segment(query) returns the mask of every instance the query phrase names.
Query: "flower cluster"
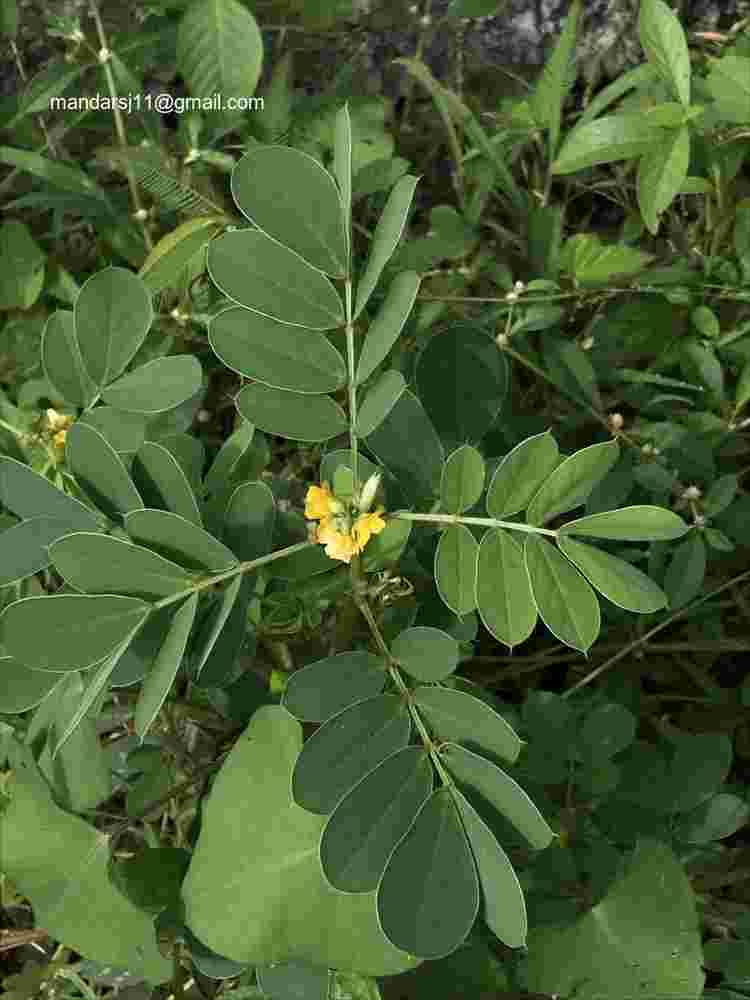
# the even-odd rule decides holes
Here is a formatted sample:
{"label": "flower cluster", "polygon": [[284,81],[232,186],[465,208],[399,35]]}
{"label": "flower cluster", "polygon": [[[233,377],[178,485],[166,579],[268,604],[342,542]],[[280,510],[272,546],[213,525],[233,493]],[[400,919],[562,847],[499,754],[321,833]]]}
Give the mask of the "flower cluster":
{"label": "flower cluster", "polygon": [[64,450],[67,430],[74,421],[72,417],[62,414],[51,408],[47,408],[45,416],[48,430],[52,435],[52,441],[56,448],[60,451]]}
{"label": "flower cluster", "polygon": [[312,527],[311,536],[312,540],[325,546],[326,553],[330,558],[349,563],[354,555],[361,553],[372,535],[379,534],[385,527],[382,507],[373,512],[367,510],[372,501],[377,485],[377,479],[365,485],[355,510],[333,494],[328,483],[310,487],[306,495],[305,516],[308,520],[320,522]]}

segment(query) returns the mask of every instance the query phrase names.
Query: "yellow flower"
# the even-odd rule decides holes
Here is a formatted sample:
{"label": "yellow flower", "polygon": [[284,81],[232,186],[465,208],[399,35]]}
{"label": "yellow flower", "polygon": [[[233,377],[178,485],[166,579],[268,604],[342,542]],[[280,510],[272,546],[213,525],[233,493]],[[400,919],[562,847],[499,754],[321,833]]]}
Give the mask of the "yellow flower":
{"label": "yellow flower", "polygon": [[325,546],[326,553],[330,558],[349,563],[354,555],[361,553],[371,536],[383,530],[385,523],[382,517],[383,507],[372,513],[361,513],[353,523],[349,512],[342,501],[335,496],[326,482],[319,486],[311,486],[306,496],[305,517],[309,520],[318,520],[320,524],[309,531],[311,540]]}
{"label": "yellow flower", "polygon": [[328,484],[324,482],[321,487],[311,486],[308,491],[306,498],[305,515],[306,519],[321,519],[343,511],[343,506],[333,495]]}
{"label": "yellow flower", "polygon": [[352,528],[352,532],[357,548],[357,552],[361,552],[364,547],[367,543],[372,535],[379,534],[385,527],[385,522],[382,517],[383,508],[379,508],[378,510],[372,513],[364,514],[358,517]]}
{"label": "yellow flower", "polygon": [[317,534],[318,543],[325,545],[326,554],[332,559],[336,559],[349,563],[358,550],[355,542],[351,535],[347,532],[339,530],[333,517],[328,517],[321,521]]}
{"label": "yellow flower", "polygon": [[58,449],[63,450],[65,446],[65,443],[67,431],[64,429],[56,433],[53,438],[53,443]]}

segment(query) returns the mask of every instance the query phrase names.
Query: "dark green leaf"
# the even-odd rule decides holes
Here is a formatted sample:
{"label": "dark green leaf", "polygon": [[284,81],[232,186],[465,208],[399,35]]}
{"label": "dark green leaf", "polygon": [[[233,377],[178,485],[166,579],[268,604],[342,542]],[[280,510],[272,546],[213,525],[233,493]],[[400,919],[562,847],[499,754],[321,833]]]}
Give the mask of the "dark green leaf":
{"label": "dark green leaf", "polygon": [[512,648],[529,638],[537,624],[537,613],[524,560],[522,547],[511,535],[502,529],[493,529],[483,536],[478,553],[476,591],[476,602],[478,611],[484,625],[495,638]]}
{"label": "dark green leaf", "polygon": [[460,651],[458,641],[439,629],[423,626],[403,630],[391,644],[391,653],[400,667],[416,679],[424,682],[441,680],[453,673],[458,665]]}
{"label": "dark green leaf", "polygon": [[68,310],[58,310],[49,316],[45,326],[42,338],[42,362],[45,374],[49,381],[65,400],[73,406],[85,408],[91,404],[96,393],[96,388],[93,384],[85,368],[78,343],[73,312]]}
{"label": "dark green leaf", "polygon": [[184,471],[169,449],[160,443],[147,441],[142,444],[134,458],[132,468],[132,476],[143,499],[144,505],[173,512],[199,526],[203,524],[196,498]]}
{"label": "dark green leaf", "polygon": [[474,696],[458,690],[439,687],[421,686],[414,692],[414,702],[439,741],[453,741],[476,746],[482,751],[502,758],[512,763],[517,760],[521,747],[521,741],[507,722],[487,704]]}
{"label": "dark green leaf", "polygon": [[312,396],[278,389],[256,382],[243,388],[234,400],[241,416],[265,432],[294,440],[315,442],[327,440],[345,432],[348,426],[346,415],[339,404],[326,395]]}
{"label": "dark green leaf", "polygon": [[333,811],[323,831],[320,848],[321,865],[324,875],[335,888],[348,892],[366,892],[376,889],[391,854],[403,836],[407,834],[421,808],[433,790],[432,766],[425,750],[420,747],[406,747],[386,758],[343,798]]}
{"label": "dark green leaf", "polygon": [[398,338],[409,316],[418,292],[421,278],[415,271],[402,271],[392,281],[385,298],[367,332],[357,366],[357,383],[362,384],[386,357]]}
{"label": "dark green leaf", "polygon": [[408,710],[402,700],[394,695],[379,695],[353,705],[327,721],[306,743],[295,765],[292,783],[292,793],[296,802],[308,811],[325,815],[331,812],[342,797],[385,758],[408,744],[411,726]]}
{"label": "dark green leaf", "polygon": [[380,693],[385,685],[387,664],[384,660],[365,651],[351,651],[337,654],[314,662],[293,673],[287,683],[282,700],[284,707],[299,720],[309,722],[323,722],[359,701],[371,698]]}
{"label": "dark green leaf", "polygon": [[128,514],[125,520],[125,530],[137,542],[192,570],[218,572],[237,566],[237,560],[230,550],[205,530],[175,513],[152,509],[141,509]]}
{"label": "dark green leaf", "polygon": [[568,511],[583,504],[591,492],[610,470],[619,457],[619,444],[613,440],[581,449],[561,462],[541,485],[527,506],[526,515],[527,522],[532,525],[540,525],[561,513]]}
{"label": "dark green leaf", "polygon": [[474,610],[476,606],[476,588],[479,546],[470,530],[464,525],[454,525],[448,527],[442,534],[435,553],[434,573],[437,590],[445,605],[460,617]]}
{"label": "dark green leaf", "polygon": [[542,484],[559,464],[559,448],[549,430],[521,442],[504,457],[493,476],[487,492],[487,511],[492,518],[502,519],[525,509]]}
{"label": "dark green leaf", "polygon": [[85,494],[110,518],[118,520],[128,513],[143,507],[143,501],[119,455],[94,427],[79,421],[73,425],[67,433],[65,443],[65,453],[71,471]]}
{"label": "dark green leaf", "polygon": [[198,393],[202,385],[202,369],[198,360],[191,355],[179,355],[152,360],[120,378],[102,391],[102,398],[106,403],[124,411],[147,414],[156,414],[175,408]]}
{"label": "dark green leaf", "polygon": [[425,960],[439,958],[454,951],[468,936],[479,909],[479,883],[472,853],[450,792],[444,787],[433,793],[423,807],[410,831],[393,853],[378,888],[378,913],[384,933],[398,947]]}
{"label": "dark green leaf", "polygon": [[594,547],[561,535],[558,539],[558,548],[583,574],[596,589],[617,606],[638,613],[652,613],[666,606],[668,597],[649,577],[626,561]]}
{"label": "dark green leaf", "polygon": [[534,600],[540,617],[551,632],[561,641],[573,648],[586,652],[597,638],[600,628],[600,609],[596,595],[586,580],[571,563],[542,537],[530,536],[525,540],[524,555]]}
{"label": "dark green leaf", "polygon": [[485,476],[485,466],[483,457],[478,451],[469,445],[462,445],[448,456],[442,473],[441,484],[441,499],[443,509],[449,513],[462,513],[475,505],[479,499],[484,488]]}

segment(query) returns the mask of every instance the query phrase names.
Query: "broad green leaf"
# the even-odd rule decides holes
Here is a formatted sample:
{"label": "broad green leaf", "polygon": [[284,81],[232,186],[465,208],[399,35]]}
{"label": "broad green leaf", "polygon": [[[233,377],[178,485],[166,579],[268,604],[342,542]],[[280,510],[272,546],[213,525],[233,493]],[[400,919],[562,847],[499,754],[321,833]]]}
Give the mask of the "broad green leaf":
{"label": "broad green leaf", "polygon": [[336,278],[343,278],[347,271],[347,241],[341,200],[334,180],[318,161],[308,154],[287,146],[268,145],[252,147],[237,163],[232,171],[231,184],[232,195],[241,212],[264,233],[295,252],[310,264],[324,273]]}
{"label": "broad green leaf", "polygon": [[637,194],[639,209],[648,229],[654,236],[658,232],[661,214],[666,210],[678,194],[687,175],[690,156],[690,134],[687,126],[673,129],[664,129],[662,139],[659,145],[647,151],[640,159],[637,177]]}
{"label": "broad green leaf", "polygon": [[559,141],[562,113],[565,99],[576,78],[575,53],[578,20],[581,14],[581,0],[576,0],[571,6],[565,20],[565,24],[553,52],[547,60],[530,100],[531,109],[538,123],[548,129],[548,161],[552,163]]}
{"label": "broad green leaf", "polygon": [[125,519],[125,530],[135,541],[191,570],[221,572],[237,565],[237,560],[233,553],[217,539],[199,526],[175,513],[150,508],[131,512]]}
{"label": "broad green leaf", "polygon": [[572,276],[579,285],[594,286],[613,281],[617,278],[628,278],[640,273],[655,257],[625,243],[604,243],[593,233],[579,233],[566,241],[561,253],[560,262],[562,270]]}
{"label": "broad green leaf", "polygon": [[79,421],[68,430],[65,442],[66,459],[77,482],[88,498],[110,518],[117,520],[130,512],[143,507],[143,501],[119,455],[94,427]]}
{"label": "broad green leaf", "polygon": [[451,525],[442,533],[435,553],[434,572],[436,587],[441,598],[447,607],[460,617],[474,610],[476,606],[476,588],[479,545],[470,530],[464,525]]}
{"label": "broad green leaf", "polygon": [[443,509],[448,513],[461,514],[475,505],[482,494],[485,480],[485,464],[482,455],[474,448],[469,445],[461,445],[447,457],[442,473],[441,484],[441,500]]}
{"label": "broad green leaf", "polygon": [[559,529],[561,534],[578,534],[609,539],[637,541],[665,541],[681,537],[689,530],[689,526],[675,513],[667,509],[649,505],[636,505],[610,511],[606,511],[569,521]]}
{"label": "broad green leaf", "polygon": [[734,500],[739,487],[738,477],[733,474],[726,474],[715,480],[703,499],[702,503],[704,515],[708,517],[715,517],[724,511]]}
{"label": "broad green leaf", "polygon": [[700,342],[697,338],[690,337],[683,340],[680,344],[680,359],[683,369],[687,377],[692,377],[704,384],[712,395],[719,401],[724,402],[724,371],[713,347]]}
{"label": "broad green leaf", "polygon": [[416,679],[424,682],[441,680],[453,673],[458,666],[460,649],[457,641],[446,633],[438,629],[424,626],[419,626],[403,630],[391,644],[391,653],[400,667]]}
{"label": "broad green leaf", "polygon": [[190,354],[154,359],[122,377],[103,390],[101,395],[104,402],[126,412],[154,414],[175,408],[198,393],[202,385],[202,369],[199,361]]}
{"label": "broad green leaf", "polygon": [[397,181],[389,196],[378,222],[371,242],[368,260],[365,270],[356,285],[356,296],[353,319],[359,316],[370,297],[385,267],[399,243],[405,228],[415,189],[420,178],[406,174]]}
{"label": "broad green leaf", "polygon": [[716,108],[724,119],[739,124],[750,123],[750,57],[746,56],[727,54],[713,64],[706,82],[708,89],[716,104]]}
{"label": "broad green leaf", "polygon": [[597,590],[618,607],[638,613],[652,613],[666,606],[668,597],[648,576],[627,562],[599,549],[564,536],[558,536],[558,548],[581,572]]}
{"label": "broad green leaf", "polygon": [[366,437],[377,428],[391,411],[406,388],[406,382],[400,371],[392,369],[384,372],[370,388],[357,415],[356,434],[361,437]]}
{"label": "broad green leaf", "polygon": [[249,98],[255,91],[260,76],[263,60],[263,40],[256,21],[248,9],[237,0],[196,0],[186,9],[179,26],[177,36],[177,62],[179,70],[186,80],[193,96],[208,99],[220,93],[224,102],[229,98]]}
{"label": "broad green leaf", "polygon": [[706,844],[731,836],[745,826],[750,820],[750,805],[737,796],[729,793],[719,793],[708,799],[695,809],[681,816],[675,834],[678,840],[691,844]]}
{"label": "broad green leaf", "polygon": [[576,1000],[594,1000],[603,996],[632,997],[636,1000],[673,996],[698,999],[703,993],[702,951],[694,893],[683,868],[667,844],[641,839],[628,861],[626,870],[602,900],[570,927],[538,927],[531,931],[527,944],[530,958],[526,971],[526,986],[531,991],[566,994],[577,990]]}
{"label": "broad green leaf", "polygon": [[105,439],[123,459],[128,460],[137,452],[145,439],[147,431],[147,418],[139,414],[129,413],[106,406],[98,406],[82,414],[78,421],[88,424],[100,432]]}
{"label": "broad green leaf", "polygon": [[423,747],[405,747],[388,757],[360,781],[337,805],[323,830],[320,847],[320,855],[323,874],[333,887],[346,892],[368,892],[376,889],[394,848],[408,832],[421,808],[433,790],[433,774],[429,756]]}
{"label": "broad green leaf", "polygon": [[638,721],[633,713],[617,702],[606,702],[599,705],[585,715],[578,738],[579,748],[583,750],[593,759],[607,759],[621,752],[632,744],[636,736]]}
{"label": "broad green leaf", "polygon": [[29,519],[0,532],[0,588],[27,578],[48,567],[51,561],[48,546],[71,531],[71,525],[64,521],[42,516]]}
{"label": "broad green leaf", "polygon": [[476,594],[476,605],[482,622],[492,635],[511,649],[529,638],[537,624],[537,612],[524,562],[522,547],[512,536],[502,529],[493,529],[484,535],[480,544],[477,561]]}
{"label": "broad green leaf", "polygon": [[525,945],[527,930],[527,917],[522,889],[510,861],[489,828],[463,795],[454,787],[451,791],[462,821],[472,852],[477,869],[481,891],[481,913],[485,922],[494,935],[508,947],[519,948]]}
{"label": "broad green leaf", "polygon": [[648,63],[644,63],[624,73],[597,93],[587,105],[578,119],[574,128],[569,135],[577,128],[599,117],[601,113],[622,97],[625,93],[642,86],[647,87],[657,79],[658,75],[654,67]]}
{"label": "broad green leaf", "polygon": [[222,292],[239,305],[281,322],[314,330],[327,330],[341,326],[345,318],[340,297],[328,278],[293,252],[258,230],[245,229],[228,232],[210,242],[207,259],[209,274]]}
{"label": "broad green leaf", "polygon": [[669,599],[669,609],[676,610],[695,598],[702,591],[706,572],[706,547],[703,538],[696,531],[692,531],[682,543],[675,549],[664,579],[664,589]]}
{"label": "broad green leaf", "polygon": [[276,516],[276,509],[274,497],[268,485],[262,482],[248,482],[242,484],[235,489],[228,501],[224,516],[224,541],[240,560],[247,561],[265,555],[271,550]]}
{"label": "broad green leaf", "polygon": [[31,174],[39,178],[54,187],[73,194],[95,199],[101,207],[103,201],[103,193],[91,178],[79,169],[41,155],[33,151],[7,146],[0,146],[0,162]]}
{"label": "broad green leaf", "polygon": [[402,487],[413,497],[420,498],[438,494],[444,459],[443,446],[433,425],[416,395],[406,389],[386,418],[366,440],[368,449],[398,478]]}
{"label": "broad green leaf", "polygon": [[123,897],[110,883],[107,873],[109,853],[108,842],[96,828],[60,808],[53,802],[50,791],[29,753],[14,768],[10,804],[3,815],[3,870],[33,906],[36,920],[57,940],[91,960],[125,969],[144,978],[155,987],[171,976],[171,963],[158,953],[151,918]]}
{"label": "broad green leaf", "polygon": [[157,295],[169,287],[176,285],[181,275],[193,259],[222,229],[221,218],[208,216],[203,216],[183,222],[161,238],[152,249],[138,272],[139,276],[152,295]]}
{"label": "broad green leaf", "polygon": [[99,663],[113,652],[137,626],[145,621],[150,609],[144,601],[131,597],[110,595],[96,596],[63,594],[59,595],[23,598],[7,606],[0,614],[0,639],[8,654],[29,667],[55,673],[87,668]]}
{"label": "broad green leaf", "polygon": [[474,696],[458,690],[433,686],[421,686],[414,692],[414,702],[438,740],[459,742],[475,746],[482,751],[514,763],[520,753],[521,741],[508,723],[487,704]]}
{"label": "broad green leaf", "polygon": [[[247,613],[255,580],[239,574],[224,585],[219,596],[199,625],[191,653],[191,668],[197,682],[201,681],[203,687],[209,687],[220,671],[230,674],[234,668],[234,662],[246,637],[248,629]],[[239,622],[233,616],[236,611],[243,616]],[[225,629],[230,633],[224,638]]]}
{"label": "broad green leaf", "polygon": [[282,704],[295,718],[305,722],[323,722],[359,701],[374,697],[382,692],[386,679],[386,663],[383,659],[365,651],[351,651],[341,653],[310,663],[290,676],[282,698]]}
{"label": "broad green leaf", "polygon": [[407,707],[398,696],[381,694],[354,704],[325,722],[305,744],[295,765],[292,780],[292,794],[296,803],[310,812],[326,815],[331,812],[342,797],[385,758],[408,744],[411,724]]}
{"label": "broad green leaf", "polygon": [[716,732],[686,733],[678,730],[675,747],[670,760],[670,792],[667,800],[663,803],[667,810],[674,813],[687,811],[696,808],[718,792],[730,773],[733,758],[732,741],[726,733]]}
{"label": "broad green leaf", "polygon": [[532,593],[539,615],[550,631],[562,642],[585,653],[597,638],[600,628],[600,609],[596,594],[579,571],[547,541],[540,537],[528,536],[524,546],[524,556]]}
{"label": "broad green leaf", "polygon": [[334,126],[334,151],[332,167],[332,171],[337,183],[343,215],[346,244],[346,274],[349,273],[351,257],[352,165],[352,128],[348,105],[344,105],[337,113]]}
{"label": "broad green leaf", "polygon": [[402,271],[394,278],[389,287],[384,300],[371,323],[366,335],[358,361],[356,377],[359,384],[363,383],[386,357],[396,342],[409,317],[419,289],[421,278],[415,271]]}
{"label": "broad green leaf", "polygon": [[146,440],[133,458],[132,475],[145,506],[162,509],[178,514],[201,527],[202,521],[196,497],[183,469],[169,449],[162,444]]}
{"label": "broad green leaf", "polygon": [[575,129],[564,142],[556,159],[552,164],[551,172],[558,175],[573,173],[600,164],[632,159],[640,156],[660,141],[662,131],[645,116],[640,114],[615,114],[598,118]]}
{"label": "broad green leaf", "polygon": [[619,446],[617,441],[608,441],[581,449],[561,462],[541,485],[526,508],[526,521],[532,525],[540,525],[558,515],[584,504],[593,489],[611,469],[619,457]]}
{"label": "broad green leaf", "polygon": [[76,590],[86,593],[122,594],[151,601],[190,589],[190,577],[181,567],[149,550],[115,537],[96,533],[78,532],[60,539],[50,545],[50,557],[61,576]]}
{"label": "broad green leaf", "polygon": [[87,408],[93,400],[96,390],[85,368],[77,340],[73,312],[68,310],[57,310],[48,317],[42,337],[42,363],[46,377],[67,402],[76,407]]}
{"label": "broad green leaf", "polygon": [[48,517],[66,523],[69,530],[96,530],[101,526],[99,517],[84,505],[57,488],[47,479],[15,459],[0,455],[0,504],[22,519]]}
{"label": "broad green leaf", "polygon": [[663,80],[668,84],[675,95],[686,108],[690,105],[690,92],[691,64],[687,40],[678,16],[663,0],[641,0],[638,25],[641,44],[649,62],[655,66]]}
{"label": "broad green leaf", "polygon": [[455,446],[470,441],[479,441],[495,421],[504,403],[508,388],[508,372],[507,361],[489,334],[468,324],[453,324],[451,328],[431,337],[419,357],[416,366],[416,379],[420,400],[439,434]]}
{"label": "broad green leaf", "polygon": [[[119,661],[140,628],[138,625],[109,658],[86,674],[86,690],[75,692],[74,709],[71,713],[66,713],[67,718],[60,719],[55,727],[54,740],[48,743],[52,759],[56,758],[59,752],[67,743],[82,723],[87,715],[95,716],[100,711],[101,699],[110,685],[110,681]],[[108,773],[105,786],[107,798],[112,790]],[[80,674],[71,673],[65,675],[66,681],[72,677],[80,678]],[[93,725],[93,738],[98,742],[98,735]],[[85,738],[84,733],[78,733],[79,737]],[[65,762],[63,753],[63,766]]]}
{"label": "broad green leaf", "polygon": [[534,850],[541,850],[549,846],[556,835],[527,794],[513,779],[488,760],[456,744],[448,743],[441,748],[439,756],[453,777],[462,784],[468,786],[477,792],[504,817],[524,838]]}
{"label": "broad green leaf", "polygon": [[75,328],[78,344],[86,371],[99,389],[121,375],[144,341],[153,320],[153,310],[149,291],[138,276],[122,267],[109,267],[95,273],[83,283],[74,305]]}
{"label": "broad green leaf", "polygon": [[253,424],[243,419],[238,419],[238,425],[222,445],[205,477],[205,487],[208,492],[212,493],[222,488],[232,477],[239,464],[247,453],[252,444],[255,428]]}
{"label": "broad green leaf", "polygon": [[601,399],[597,382],[597,375],[587,353],[576,342],[564,337],[550,333],[543,338],[542,353],[545,367],[554,384],[565,394],[577,400],[581,399],[596,409],[601,409]]}
{"label": "broad green leaf", "polygon": [[168,694],[179,669],[185,650],[188,637],[194,621],[198,600],[198,594],[194,593],[181,605],[175,614],[151,671],[144,682],[135,707],[134,722],[135,731],[142,743],[148,730],[154,721]]}
{"label": "broad green leaf", "polygon": [[327,395],[312,396],[278,389],[257,382],[245,386],[234,400],[241,416],[265,432],[297,441],[317,442],[324,441],[344,433],[348,427],[348,421],[342,407]]}
{"label": "broad green leaf", "polygon": [[[302,727],[280,706],[263,706],[255,713],[215,780],[203,813],[201,832],[183,888],[187,925],[207,946],[233,960],[258,965],[296,960],[371,975],[394,975],[418,964],[415,959],[391,947],[378,925],[374,893],[340,893],[329,886],[324,879],[319,860],[319,842],[326,819],[308,812],[292,802],[290,777],[302,743]],[[227,894],[227,883],[237,887],[237,891]],[[234,822],[225,822],[230,811]]]}
{"label": "broad green leaf", "polygon": [[480,899],[479,883],[473,857],[456,806],[448,789],[442,788],[434,792],[424,805],[410,830],[392,854],[378,888],[377,896],[379,920],[385,934],[396,946],[425,959],[439,958],[451,953],[467,938],[478,912]]}
{"label": "broad green leaf", "polygon": [[346,365],[340,353],[322,333],[279,322],[240,307],[231,307],[215,315],[209,326],[209,340],[213,351],[226,367],[244,376],[274,388],[292,390],[299,393],[321,393],[334,392],[346,383]]}
{"label": "broad green leaf", "polygon": [[331,985],[331,971],[326,968],[316,967],[306,963],[286,963],[265,967],[261,966],[256,969],[258,984],[264,996],[305,1000],[329,1000]]}
{"label": "broad green leaf", "polygon": [[0,310],[29,310],[38,299],[45,282],[45,254],[34,240],[26,225],[18,220],[9,220],[0,224],[0,253],[5,265],[0,275]]}
{"label": "broad green leaf", "polygon": [[524,510],[543,483],[559,464],[559,451],[556,441],[548,430],[519,443],[505,456],[495,471],[488,489],[486,502],[488,514],[493,518],[502,519]]}
{"label": "broad green leaf", "polygon": [[39,705],[61,681],[61,675],[29,668],[8,656],[1,656],[0,661],[0,711],[4,714],[21,714]]}

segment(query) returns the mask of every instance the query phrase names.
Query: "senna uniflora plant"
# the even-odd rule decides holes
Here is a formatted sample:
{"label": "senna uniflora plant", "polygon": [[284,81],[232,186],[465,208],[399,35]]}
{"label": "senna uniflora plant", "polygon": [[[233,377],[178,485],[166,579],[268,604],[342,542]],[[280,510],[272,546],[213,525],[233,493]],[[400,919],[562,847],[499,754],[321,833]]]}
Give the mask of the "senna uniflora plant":
{"label": "senna uniflora plant", "polygon": [[[465,650],[455,632],[398,615],[413,539],[420,531],[439,535],[434,553],[434,585],[456,624],[475,610],[490,633],[511,649],[526,641],[541,621],[562,643],[586,653],[600,633],[599,593],[621,609],[646,614],[666,606],[666,596],[644,573],[590,541],[669,541],[689,530],[676,513],[646,504],[572,518],[619,458],[616,438],[563,455],[550,431],[527,438],[489,471],[477,444],[500,413],[507,385],[506,359],[490,334],[465,323],[435,334],[418,357],[413,387],[387,361],[416,301],[420,278],[411,271],[395,275],[363,338],[364,311],[402,235],[418,179],[407,174],[392,189],[371,240],[366,266],[355,274],[352,253],[350,120],[346,107],[337,115],[332,170],[292,147],[256,145],[233,168],[231,194],[250,226],[226,230],[207,245],[207,270],[228,303],[209,322],[209,345],[221,363],[247,380],[235,398],[238,425],[206,473],[197,443],[169,420],[203,391],[201,365],[190,355],[162,357],[132,366],[153,319],[150,294],[140,278],[117,266],[98,272],[82,286],[73,311],[50,316],[41,349],[47,378],[79,416],[70,426],[52,428],[65,449],[64,490],[13,457],[0,458],[0,502],[18,521],[2,534],[2,582],[21,595],[0,613],[2,708],[5,715],[35,710],[26,733],[0,730],[13,773],[2,818],[3,869],[34,907],[38,925],[81,954],[134,971],[155,984],[172,975],[163,947],[187,948],[197,965],[218,978],[287,961],[378,976],[395,974],[457,950],[478,917],[511,949],[525,945],[527,926],[523,892],[488,816],[499,812],[536,852],[548,847],[557,834],[506,768],[518,759],[523,743],[503,716],[454,677]],[[112,794],[111,775],[96,738],[96,720],[112,689],[141,684],[131,727],[142,743],[127,761],[139,780],[129,792],[128,815],[140,819],[170,795],[170,779],[153,736],[171,712],[171,693],[179,677],[200,689],[234,680],[246,635],[273,583],[324,584],[333,578],[347,591],[370,637],[290,674],[280,704],[262,703],[220,764],[190,837],[169,849],[156,841],[130,861],[112,860],[113,840],[82,817]],[[279,509],[253,448],[256,431],[325,447],[316,483],[307,492],[304,517]],[[54,593],[43,592],[35,575],[52,566],[60,583]]]}

